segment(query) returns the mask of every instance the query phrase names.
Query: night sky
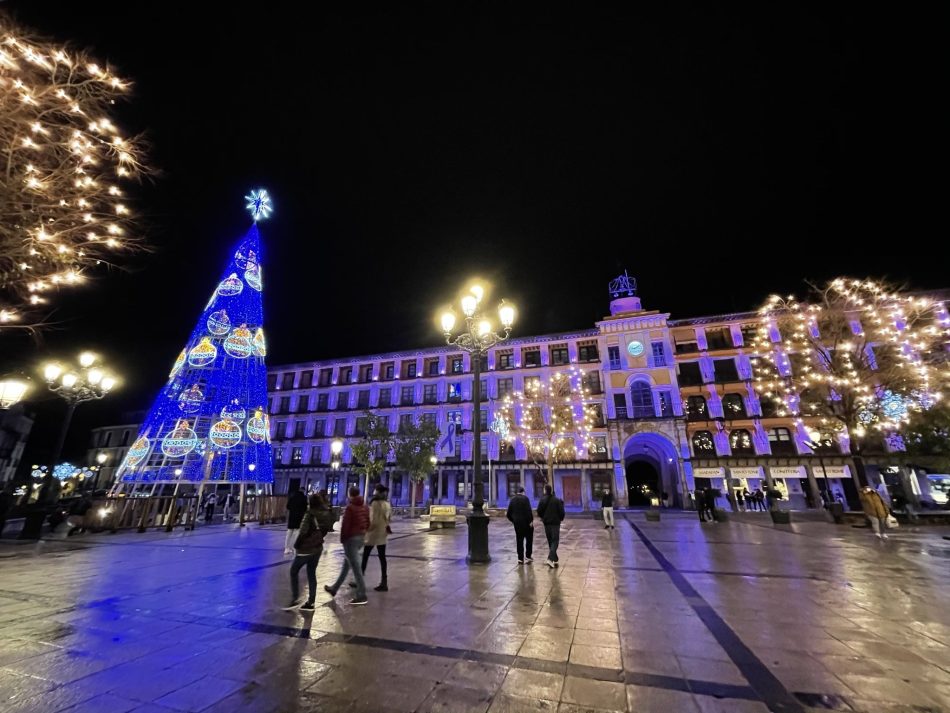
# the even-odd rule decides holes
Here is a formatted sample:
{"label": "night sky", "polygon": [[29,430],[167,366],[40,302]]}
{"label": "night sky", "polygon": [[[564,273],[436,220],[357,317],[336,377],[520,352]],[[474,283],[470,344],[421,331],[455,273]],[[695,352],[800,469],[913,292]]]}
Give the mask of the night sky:
{"label": "night sky", "polygon": [[[616,14],[614,4],[420,3],[378,11],[276,2],[198,11],[200,4],[7,1],[0,8],[43,34],[89,48],[137,83],[133,100],[117,112],[124,131],[146,133],[157,177],[134,191],[154,251],[128,260],[128,273],[104,274],[95,286],[63,296],[40,343],[6,332],[0,336],[0,366],[26,368],[46,358],[95,348],[126,378],[121,393],[81,409],[66,454],[80,457],[89,427],[115,422],[123,411],[148,407],[216,283],[230,247],[250,223],[241,199],[250,187],[266,186],[276,201],[276,214],[265,226],[265,307],[272,364],[438,344],[433,315],[472,274],[487,277],[521,309],[516,335],[589,327],[608,310],[607,282],[626,267],[638,280],[644,306],[682,317],[753,308],[769,293],[800,290],[803,278],[822,279],[839,274],[887,276],[920,288],[946,287],[946,217],[940,212],[946,145],[936,18],[895,14],[873,16],[826,3],[811,9],[765,3],[665,10],[628,3],[633,15]],[[39,419],[27,458],[40,459],[64,405],[37,400]]]}

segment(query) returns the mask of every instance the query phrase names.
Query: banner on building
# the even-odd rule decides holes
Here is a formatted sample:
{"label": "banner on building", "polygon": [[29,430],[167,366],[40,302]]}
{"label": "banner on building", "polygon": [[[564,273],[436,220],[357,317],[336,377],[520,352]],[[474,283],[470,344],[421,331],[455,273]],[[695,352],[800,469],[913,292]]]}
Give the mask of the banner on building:
{"label": "banner on building", "polygon": [[437,444],[437,451],[440,457],[456,457],[455,437],[457,425],[454,421],[450,421],[446,424],[446,428],[443,436]]}

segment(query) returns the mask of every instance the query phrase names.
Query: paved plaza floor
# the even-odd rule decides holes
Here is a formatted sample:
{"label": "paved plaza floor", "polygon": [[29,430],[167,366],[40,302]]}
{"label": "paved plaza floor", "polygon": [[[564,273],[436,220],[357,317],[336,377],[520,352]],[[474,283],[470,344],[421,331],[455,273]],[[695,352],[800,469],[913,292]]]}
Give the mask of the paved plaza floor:
{"label": "paved plaza floor", "polygon": [[[544,566],[546,550],[537,539],[534,564],[518,566],[508,523],[496,520],[490,528],[493,561],[485,567],[465,564],[466,528],[429,532],[416,522],[396,521],[389,547],[389,592],[370,592],[368,606],[351,607],[343,590],[334,601],[321,588],[335,577],[343,555],[333,534],[318,568],[319,595],[314,613],[280,610],[288,600],[288,559],[281,555],[284,533],[280,527],[217,525],[187,533],[97,534],[35,544],[0,542],[0,709],[3,713],[233,711],[453,711],[611,711],[689,713],[837,710],[879,713],[950,711],[950,543],[939,529],[899,529],[884,543],[865,530],[816,522],[776,527],[763,515],[704,525],[687,513],[666,514],[659,524],[632,512],[608,532],[594,519],[568,519],[562,529],[559,569]],[[368,568],[368,585],[378,583],[379,567],[375,555]]]}

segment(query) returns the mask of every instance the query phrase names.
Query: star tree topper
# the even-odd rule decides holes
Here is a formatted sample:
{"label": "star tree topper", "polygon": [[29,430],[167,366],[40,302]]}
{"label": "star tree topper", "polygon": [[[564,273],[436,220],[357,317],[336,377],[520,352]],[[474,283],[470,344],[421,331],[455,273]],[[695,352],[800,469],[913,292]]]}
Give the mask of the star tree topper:
{"label": "star tree topper", "polygon": [[268,218],[273,209],[269,195],[265,189],[253,190],[244,198],[247,201],[246,208],[251,214],[255,222],[259,220]]}

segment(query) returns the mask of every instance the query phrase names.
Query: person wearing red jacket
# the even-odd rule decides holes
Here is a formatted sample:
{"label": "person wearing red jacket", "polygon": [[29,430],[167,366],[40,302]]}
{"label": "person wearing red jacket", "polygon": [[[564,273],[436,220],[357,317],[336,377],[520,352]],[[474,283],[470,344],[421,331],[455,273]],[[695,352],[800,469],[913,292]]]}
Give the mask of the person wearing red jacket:
{"label": "person wearing red jacket", "polygon": [[369,510],[365,504],[358,488],[352,486],[349,491],[349,501],[343,515],[340,534],[340,541],[343,547],[345,558],[338,578],[332,586],[327,585],[323,588],[334,597],[351,569],[356,583],[356,595],[349,603],[353,605],[360,605],[368,603],[361,564],[361,558],[365,536],[370,524]]}

